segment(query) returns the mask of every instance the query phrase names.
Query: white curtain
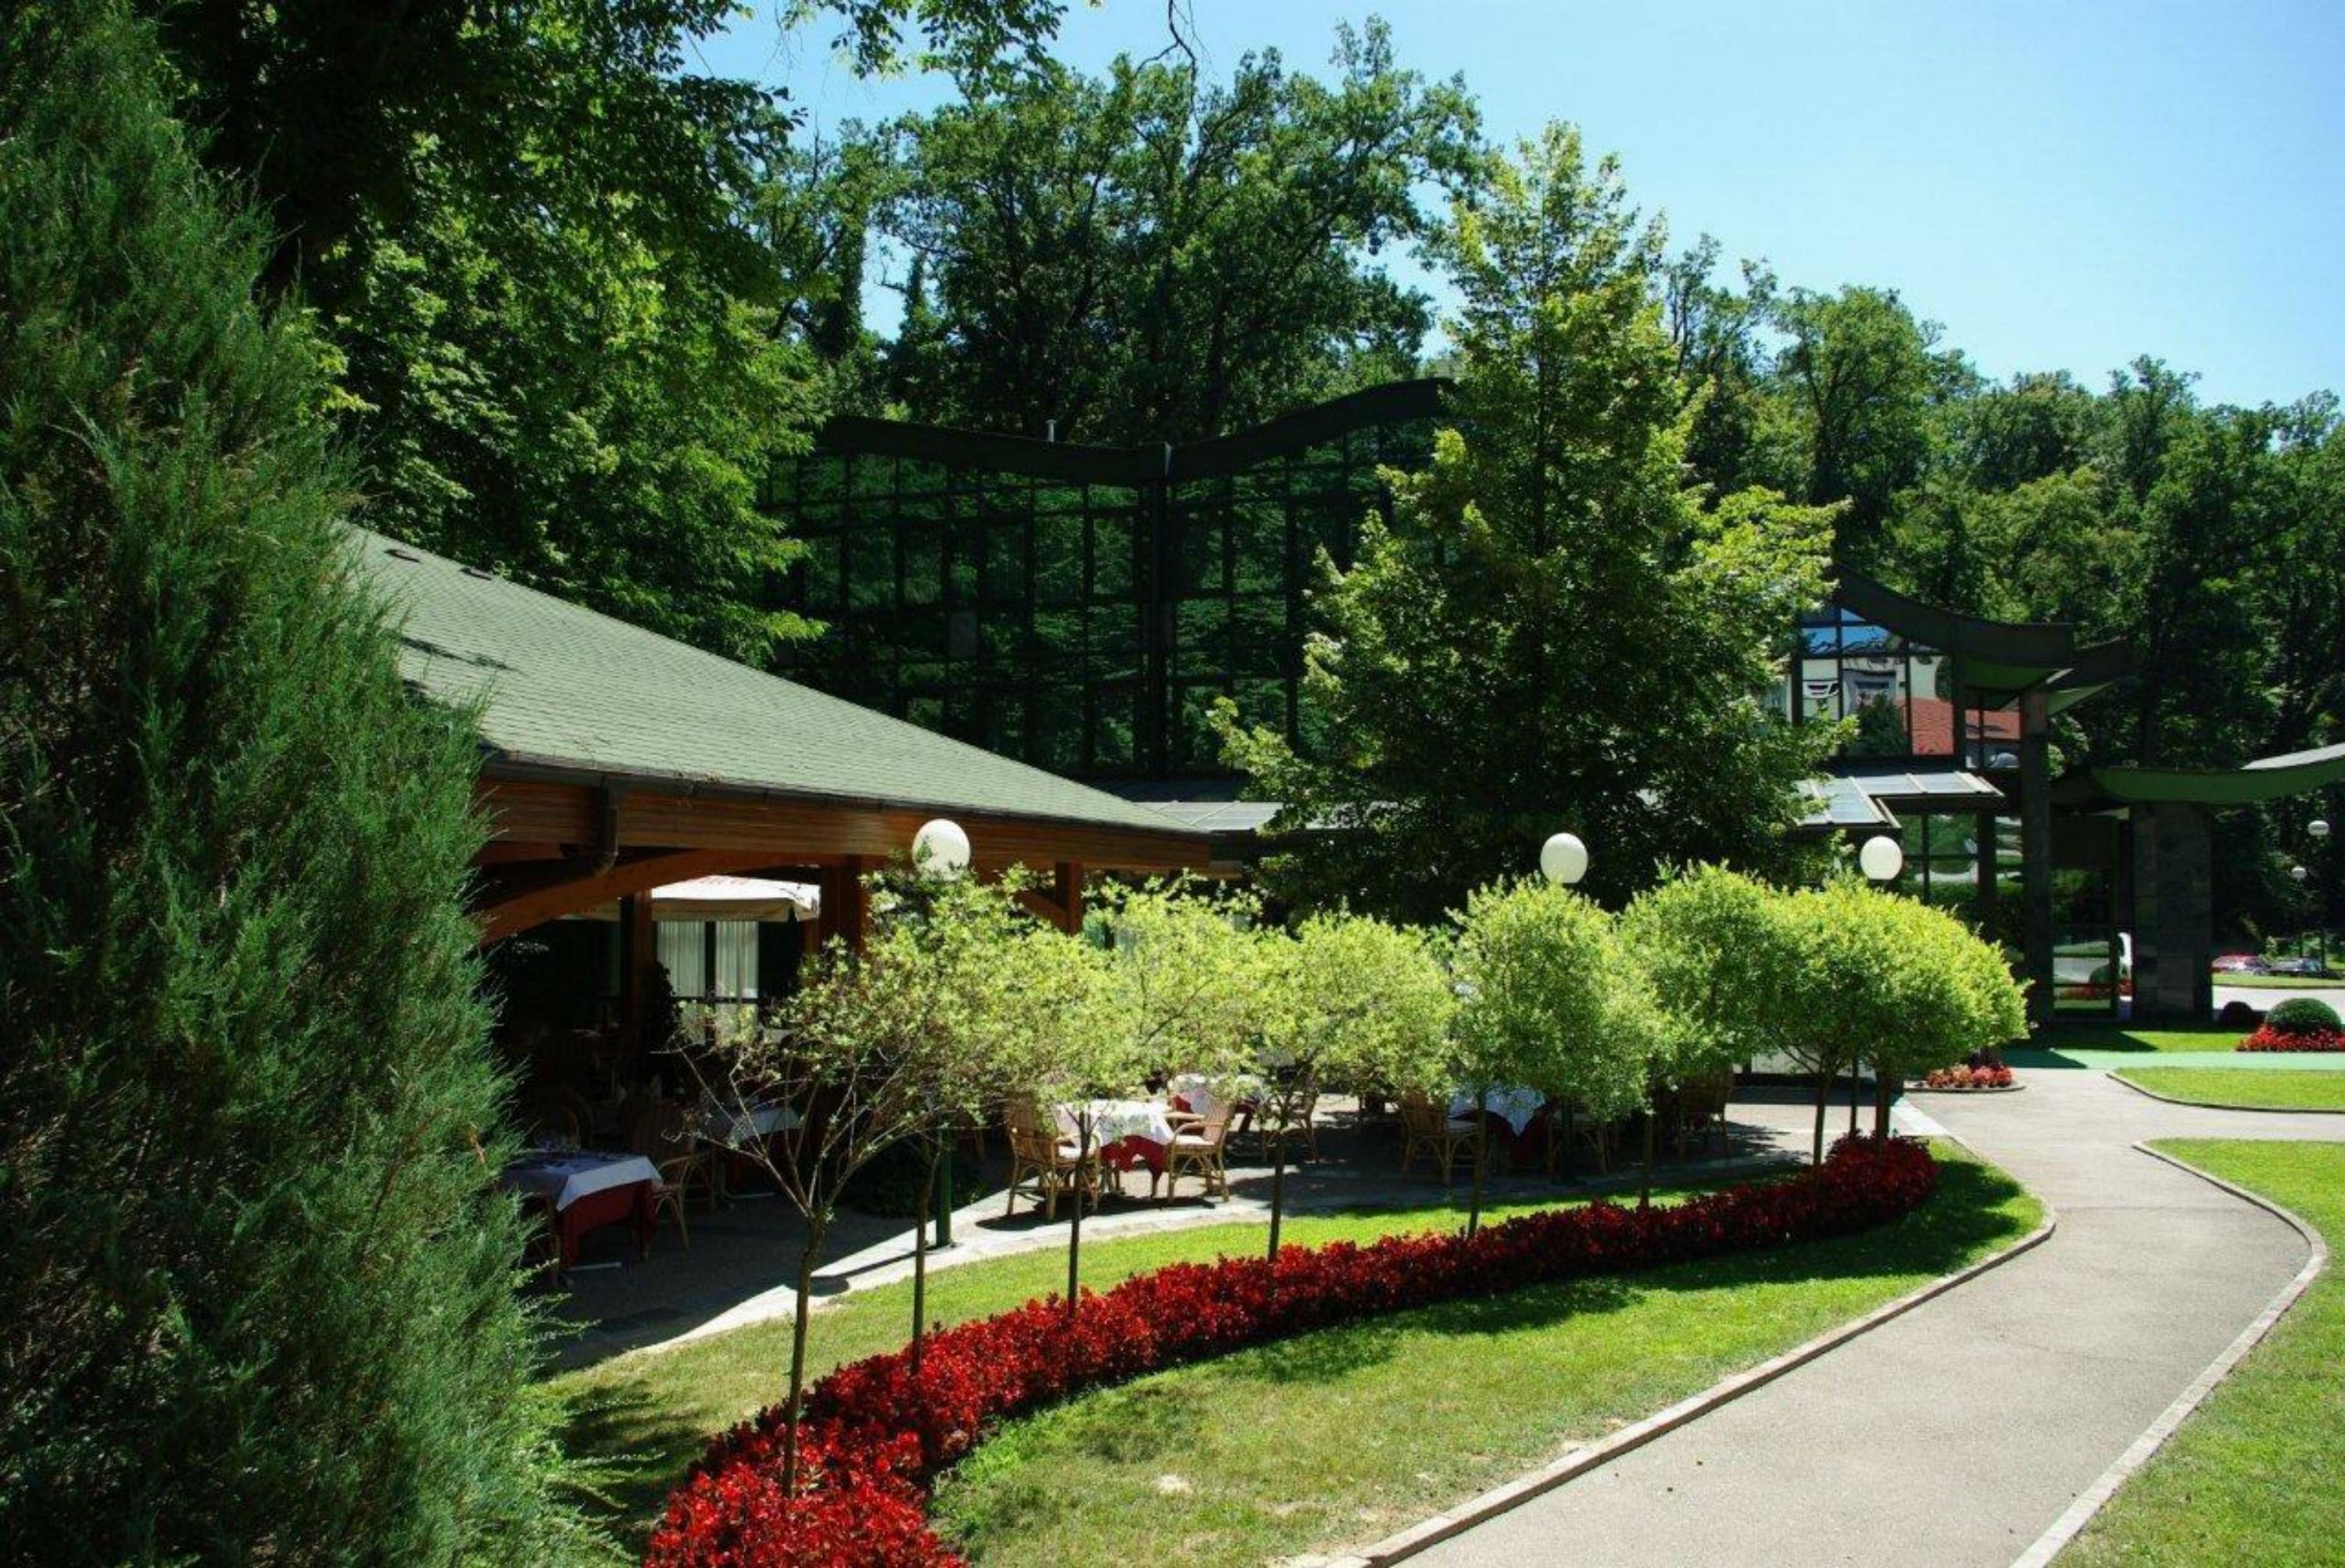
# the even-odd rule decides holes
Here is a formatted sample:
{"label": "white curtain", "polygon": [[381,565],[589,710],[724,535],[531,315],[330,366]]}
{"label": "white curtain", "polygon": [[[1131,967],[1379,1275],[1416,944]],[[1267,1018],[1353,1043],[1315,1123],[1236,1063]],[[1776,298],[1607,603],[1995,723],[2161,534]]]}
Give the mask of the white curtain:
{"label": "white curtain", "polygon": [[752,921],[720,921],[713,922],[716,944],[715,994],[721,997],[747,1000],[758,996],[758,922]]}
{"label": "white curtain", "polygon": [[667,971],[674,993],[681,998],[697,998],[705,993],[706,978],[704,923],[697,921],[666,921],[655,923],[657,959]]}

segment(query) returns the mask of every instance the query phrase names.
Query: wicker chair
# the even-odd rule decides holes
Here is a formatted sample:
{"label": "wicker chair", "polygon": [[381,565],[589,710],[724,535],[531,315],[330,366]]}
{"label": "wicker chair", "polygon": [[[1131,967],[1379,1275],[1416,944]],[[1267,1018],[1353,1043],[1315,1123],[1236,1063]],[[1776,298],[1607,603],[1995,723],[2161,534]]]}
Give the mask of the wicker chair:
{"label": "wicker chair", "polygon": [[1469,1126],[1450,1122],[1444,1108],[1436,1105],[1424,1093],[1412,1091],[1401,1096],[1400,1114],[1404,1140],[1400,1171],[1407,1175],[1417,1155],[1423,1153],[1433,1158],[1446,1185],[1450,1181],[1454,1166],[1461,1154],[1477,1161],[1485,1156],[1487,1134],[1479,1122]]}
{"label": "wicker chair", "polygon": [[1013,1214],[1020,1182],[1032,1177],[1047,1219],[1053,1219],[1060,1193],[1071,1193],[1079,1204],[1087,1193],[1097,1201],[1099,1166],[1096,1150],[1081,1154],[1077,1144],[1063,1138],[1032,1097],[1012,1097],[1005,1106],[1012,1159],[1004,1217]]}
{"label": "wicker chair", "polygon": [[685,1109],[670,1103],[658,1103],[643,1111],[633,1123],[629,1143],[632,1150],[650,1160],[659,1172],[659,1184],[655,1200],[654,1228],[655,1233],[660,1215],[673,1210],[682,1241],[688,1249],[689,1238],[685,1213],[686,1200],[695,1187],[706,1195],[713,1209],[716,1200],[717,1182],[712,1153],[701,1145]]}
{"label": "wicker chair", "polygon": [[1258,1117],[1254,1125],[1262,1158],[1266,1161],[1272,1156],[1274,1143],[1300,1138],[1308,1157],[1315,1162],[1319,1157],[1315,1137],[1315,1114],[1320,1094],[1315,1084],[1271,1093],[1284,1099],[1292,1115],[1284,1125],[1274,1125],[1267,1116]]}
{"label": "wicker chair", "polygon": [[1212,1112],[1201,1118],[1183,1117],[1166,1154],[1164,1196],[1170,1201],[1183,1172],[1193,1169],[1204,1180],[1206,1196],[1229,1196],[1229,1185],[1225,1161],[1225,1146],[1237,1107],[1227,1099],[1215,1099]]}
{"label": "wicker chair", "polygon": [[573,1105],[563,1097],[549,1095],[533,1102],[523,1114],[522,1122],[536,1142],[557,1148],[574,1149],[581,1146],[585,1126]]}
{"label": "wicker chair", "polygon": [[1695,1142],[1706,1147],[1714,1136],[1721,1156],[1731,1148],[1725,1115],[1732,1094],[1734,1075],[1731,1067],[1686,1081],[1677,1091],[1670,1131],[1672,1143],[1680,1154]]}

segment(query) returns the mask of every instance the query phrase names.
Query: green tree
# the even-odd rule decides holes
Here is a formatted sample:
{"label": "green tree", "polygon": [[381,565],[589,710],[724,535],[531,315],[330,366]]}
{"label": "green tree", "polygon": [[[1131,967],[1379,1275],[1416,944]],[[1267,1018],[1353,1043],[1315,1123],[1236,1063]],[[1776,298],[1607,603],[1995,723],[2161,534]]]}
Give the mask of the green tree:
{"label": "green tree", "polygon": [[[1622,940],[1630,956],[1644,971],[1662,1015],[1665,1039],[1653,1062],[1656,1081],[1674,1087],[1780,1050],[1788,1018],[1778,999],[1782,978],[1793,963],[1782,915],[1782,896],[1761,882],[1721,866],[1702,865],[1683,870],[1641,895],[1622,913]],[[1650,1123],[1643,1152],[1649,1189],[1653,1149]]]}
{"label": "green tree", "polygon": [[[1457,1064],[1482,1116],[1491,1090],[1511,1084],[1538,1088],[1561,1113],[1568,1148],[1575,1108],[1583,1107],[1603,1121],[1644,1104],[1651,1064],[1666,1038],[1662,1021],[1639,969],[1627,958],[1611,918],[1579,893],[1534,879],[1477,890],[1467,902],[1457,948],[1456,972],[1462,1001],[1456,1016]],[[1467,1235],[1477,1229],[1486,1159],[1477,1159]]]}
{"label": "green tree", "polygon": [[[789,185],[794,116],[769,90],[693,69],[695,48],[736,15],[732,0],[530,0],[492,7],[464,0],[407,0],[397,6],[284,5],[259,0],[150,0],[213,168],[252,188],[276,239],[264,268],[269,293],[309,301],[336,353],[334,413],[361,455],[372,526],[730,656],[755,660],[803,627],[762,605],[767,576],[793,558],[789,542],[754,505],[756,487],[775,458],[801,447],[828,387],[821,361],[853,333],[847,256],[808,255],[803,221],[777,221],[773,188]],[[801,21],[827,13],[865,69],[899,58],[909,26],[970,75],[1049,34],[1060,8],[1049,0],[851,0],[834,7],[792,5],[783,15]]]}
{"label": "green tree", "polygon": [[1212,435],[1357,386],[1410,374],[1430,319],[1425,296],[1396,282],[1373,259],[1426,233],[1417,187],[1466,174],[1476,116],[1459,83],[1429,85],[1395,64],[1386,29],[1374,21],[1361,33],[1339,30],[1332,82],[1289,71],[1276,51],[1242,56],[1227,84],[1208,84],[1193,58],[1118,59],[1098,78],[1053,62],[964,87],[962,100],[898,125],[905,178],[888,229],[920,262],[949,351],[933,359],[925,384],[898,387],[912,417],[1041,436],[1053,421],[1061,436],[1103,442],[1176,441]]}
{"label": "green tree", "polygon": [[1774,321],[1787,339],[1775,367],[1792,422],[1788,480],[1807,501],[1821,504],[1844,503],[1835,538],[1835,557],[1863,569],[1876,564],[1881,539],[1895,494],[1921,480],[1931,454],[1934,405],[1959,368],[1952,357],[1936,354],[1937,324],[1917,321],[1894,290],[1853,286],[1830,295],[1795,288],[1781,304]]}
{"label": "green tree", "polygon": [[1431,1077],[1447,1085],[1447,1073],[1430,1064],[1446,1061],[1448,1028],[1456,1003],[1444,958],[1431,932],[1341,911],[1307,917],[1290,939],[1269,938],[1267,986],[1259,1011],[1266,1072],[1262,1116],[1274,1142],[1268,1257],[1278,1255],[1284,1192],[1285,1134],[1299,1111],[1325,1084],[1414,1084]]}
{"label": "green tree", "polygon": [[297,314],[255,309],[263,224],[230,212],[164,107],[168,85],[150,35],[115,4],[28,5],[0,24],[0,1005],[9,1021],[0,1081],[0,1505],[12,1558],[49,1563],[544,1563],[585,1549],[551,1439],[555,1414],[536,1382],[543,1330],[515,1293],[522,1229],[494,1176],[510,1152],[463,890],[479,834],[468,727],[406,695],[383,615],[345,568],[350,473],[318,413],[328,395],[320,347]]}
{"label": "green tree", "polygon": [[1794,615],[1822,597],[1829,513],[1745,490],[1709,506],[1682,476],[1687,403],[1654,298],[1659,236],[1635,223],[1614,166],[1584,167],[1577,133],[1558,126],[1513,161],[1494,161],[1485,199],[1458,208],[1446,249],[1459,287],[1457,428],[1441,432],[1429,471],[1391,475],[1396,515],[1389,528],[1369,522],[1353,569],[1329,577],[1315,604],[1325,628],[1307,647],[1307,692],[1331,744],[1322,756],[1299,757],[1273,732],[1223,731],[1260,795],[1287,803],[1280,829],[1345,826],[1268,863],[1266,874],[1304,908],[1350,905],[1420,921],[1436,919],[1472,889],[1528,865],[1543,838],[1565,823],[1596,847],[1593,888],[1623,898],[1667,864],[1695,858],[1782,860],[1797,811],[1795,784],[1815,769],[1831,733],[1771,720],[1761,704]]}

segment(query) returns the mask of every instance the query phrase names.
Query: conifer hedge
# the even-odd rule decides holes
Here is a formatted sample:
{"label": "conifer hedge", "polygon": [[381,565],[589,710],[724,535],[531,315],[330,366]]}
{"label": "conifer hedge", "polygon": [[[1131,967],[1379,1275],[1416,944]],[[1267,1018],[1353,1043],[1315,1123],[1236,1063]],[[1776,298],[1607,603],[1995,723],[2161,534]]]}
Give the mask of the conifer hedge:
{"label": "conifer hedge", "polygon": [[342,525],[349,474],[322,433],[320,352],[297,313],[255,311],[258,229],[198,174],[147,31],[111,0],[34,0],[0,20],[0,1530],[15,1562],[540,1563],[574,1549],[546,1408],[532,1389],[541,1330],[513,1291],[518,1221],[492,1182],[506,1146],[462,884],[476,837],[465,727],[403,692],[382,611],[351,584]]}

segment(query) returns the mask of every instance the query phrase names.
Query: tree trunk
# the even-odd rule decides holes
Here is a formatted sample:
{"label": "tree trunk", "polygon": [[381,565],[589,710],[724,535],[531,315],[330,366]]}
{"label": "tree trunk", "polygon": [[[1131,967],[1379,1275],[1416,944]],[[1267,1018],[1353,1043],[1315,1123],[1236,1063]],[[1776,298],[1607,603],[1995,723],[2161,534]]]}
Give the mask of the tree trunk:
{"label": "tree trunk", "polygon": [[1283,1210],[1285,1135],[1285,1127],[1283,1122],[1274,1142],[1267,1252],[1266,1257],[1274,1263],[1280,1247]]}
{"label": "tree trunk", "polygon": [[1860,1064],[1853,1060],[1851,1066],[1851,1085],[1849,1102],[1849,1133],[1853,1135],[1858,1131],[1862,1085]]}
{"label": "tree trunk", "polygon": [[1477,1231],[1483,1196],[1485,1170],[1487,1156],[1488,1141],[1487,1101],[1487,1088],[1477,1092],[1477,1125],[1480,1135],[1476,1143],[1467,1238],[1470,1240]]}
{"label": "tree trunk", "polygon": [[1825,1128],[1833,1074],[1827,1066],[1818,1070],[1815,1095],[1815,1110],[1812,1144],[1812,1160],[1815,1165],[1821,1166],[1823,1156]]}
{"label": "tree trunk", "polygon": [[916,1218],[915,1233],[916,1238],[912,1296],[912,1328],[910,1346],[910,1366],[916,1377],[921,1369],[924,1358],[925,1320],[925,1278],[932,1207],[939,1165],[938,1150],[930,1145]]}
{"label": "tree trunk", "polygon": [[1876,1078],[1874,1135],[1877,1139],[1886,1139],[1890,1135],[1892,1110],[1895,1088],[1891,1074],[1885,1072],[1879,1072]]}
{"label": "tree trunk", "polygon": [[1077,1316],[1079,1301],[1081,1230],[1083,1212],[1082,1171],[1087,1166],[1091,1145],[1091,1115],[1087,1108],[1079,1118],[1077,1177],[1073,1196],[1073,1211],[1071,1225],[1067,1289],[1067,1315],[1071,1325]]}
{"label": "tree trunk", "polygon": [[1574,1105],[1567,1100],[1563,1104],[1561,1113],[1562,1127],[1561,1171],[1566,1180],[1577,1179],[1576,1158],[1573,1144],[1573,1135],[1576,1125]]}
{"label": "tree trunk", "polygon": [[783,1471],[783,1494],[786,1499],[794,1498],[799,1455],[799,1427],[805,1380],[812,1278],[827,1223],[809,1215],[807,1239],[801,1252],[796,1287],[796,1305],[784,1440]]}

